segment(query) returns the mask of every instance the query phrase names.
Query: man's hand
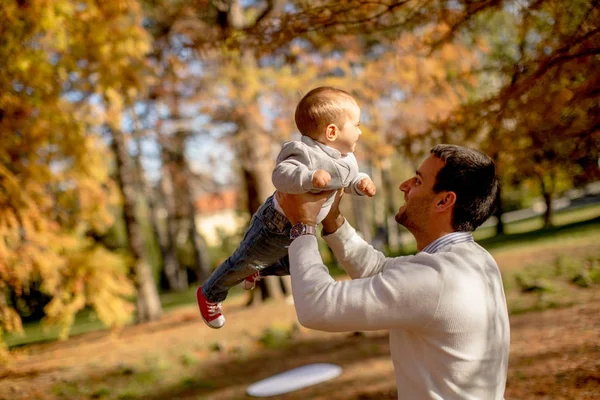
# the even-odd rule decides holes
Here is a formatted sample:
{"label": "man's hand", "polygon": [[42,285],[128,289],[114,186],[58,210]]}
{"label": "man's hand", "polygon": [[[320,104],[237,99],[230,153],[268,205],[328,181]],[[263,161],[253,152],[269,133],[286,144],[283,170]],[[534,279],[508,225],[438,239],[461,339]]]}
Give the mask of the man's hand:
{"label": "man's hand", "polygon": [[278,202],[291,224],[302,223],[309,225],[316,226],[316,218],[324,203],[331,194],[331,191],[326,191],[315,194],[310,193],[294,194],[284,193],[277,191],[276,196]]}
{"label": "man's hand", "polygon": [[366,177],[357,183],[357,187],[361,192],[370,197],[374,196],[376,192],[376,187],[372,180],[370,178]]}
{"label": "man's hand", "polygon": [[331,176],[328,172],[324,170],[319,169],[314,172],[312,179],[312,183],[315,188],[322,188],[327,186],[331,180]]}
{"label": "man's hand", "polygon": [[341,199],[344,194],[344,189],[339,189],[336,194],[334,201],[328,214],[322,222],[323,230],[324,235],[332,234],[344,224],[345,218],[341,214],[339,210],[339,206]]}

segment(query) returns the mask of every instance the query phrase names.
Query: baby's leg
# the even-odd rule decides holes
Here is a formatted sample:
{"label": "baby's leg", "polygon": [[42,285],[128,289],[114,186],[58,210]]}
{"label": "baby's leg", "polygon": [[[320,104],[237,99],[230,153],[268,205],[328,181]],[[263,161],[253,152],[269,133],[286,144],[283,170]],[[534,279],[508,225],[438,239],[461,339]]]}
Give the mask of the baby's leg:
{"label": "baby's leg", "polygon": [[289,257],[287,253],[285,256],[275,263],[262,269],[260,272],[260,276],[283,276],[290,275],[290,270]]}
{"label": "baby's leg", "polygon": [[290,223],[274,209],[271,198],[269,198],[252,218],[251,223],[241,243],[232,256],[230,257],[217,268],[202,287],[203,295],[211,302],[221,302],[226,298],[230,288],[240,283],[247,277],[264,268],[275,263],[287,254],[287,247],[290,241],[289,236]]}

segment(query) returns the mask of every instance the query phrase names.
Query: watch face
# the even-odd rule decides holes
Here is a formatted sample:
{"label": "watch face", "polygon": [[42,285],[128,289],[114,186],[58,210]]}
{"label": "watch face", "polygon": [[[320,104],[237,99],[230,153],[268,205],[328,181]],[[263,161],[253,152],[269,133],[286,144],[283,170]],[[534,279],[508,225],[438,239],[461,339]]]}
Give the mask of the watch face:
{"label": "watch face", "polygon": [[302,235],[306,232],[306,225],[302,224],[296,224],[292,226],[290,233],[290,238],[294,239]]}
{"label": "watch face", "polygon": [[316,235],[316,227],[302,223],[298,223],[298,224],[293,225],[290,231],[290,238],[293,240],[300,236],[309,234],[310,235]]}

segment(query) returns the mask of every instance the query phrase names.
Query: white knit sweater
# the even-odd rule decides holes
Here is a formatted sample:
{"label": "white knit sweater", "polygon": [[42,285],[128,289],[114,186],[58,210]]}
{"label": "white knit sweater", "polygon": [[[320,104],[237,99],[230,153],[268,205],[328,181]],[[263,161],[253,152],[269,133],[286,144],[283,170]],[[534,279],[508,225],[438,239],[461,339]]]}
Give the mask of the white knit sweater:
{"label": "white knit sweater", "polygon": [[299,322],[305,327],[326,331],[390,330],[390,348],[396,376],[399,399],[446,399],[499,400],[503,398],[506,382],[509,348],[509,321],[500,272],[495,261],[487,251],[474,242],[449,245],[432,254],[422,252],[412,256],[387,258],[363,240],[346,221],[334,234],[328,235],[325,239],[352,280],[336,281],[331,277],[319,254],[316,237],[308,235],[296,239],[289,248],[293,295]]}

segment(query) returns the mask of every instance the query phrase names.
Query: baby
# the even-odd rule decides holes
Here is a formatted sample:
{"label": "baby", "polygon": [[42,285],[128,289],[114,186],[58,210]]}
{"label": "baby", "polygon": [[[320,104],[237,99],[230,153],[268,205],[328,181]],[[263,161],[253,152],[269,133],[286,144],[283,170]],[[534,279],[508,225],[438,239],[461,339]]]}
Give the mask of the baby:
{"label": "baby", "polygon": [[221,303],[227,296],[229,289],[243,281],[245,289],[252,289],[260,276],[275,275],[289,275],[288,247],[293,239],[304,234],[316,234],[316,227],[299,224],[293,226],[286,217],[277,199],[276,192],[294,193],[333,191],[323,206],[317,218],[317,223],[321,222],[329,212],[335,197],[335,189],[343,188],[346,193],[373,197],[377,189],[369,176],[360,172],[353,152],[361,132],[359,128],[360,107],[348,92],[330,87],[318,87],[306,94],[297,105],[295,117],[296,124],[302,136],[301,141],[286,142],[277,158],[277,163],[272,176],[273,183],[277,191],[268,198],[253,216],[243,239],[236,251],[214,271],[205,283],[197,291],[197,300],[203,320],[209,327],[217,329],[222,327],[226,321],[221,309]]}

